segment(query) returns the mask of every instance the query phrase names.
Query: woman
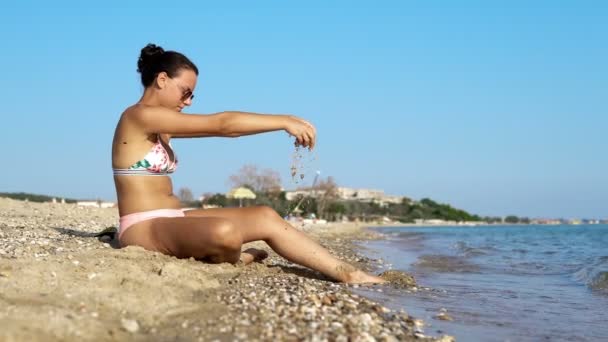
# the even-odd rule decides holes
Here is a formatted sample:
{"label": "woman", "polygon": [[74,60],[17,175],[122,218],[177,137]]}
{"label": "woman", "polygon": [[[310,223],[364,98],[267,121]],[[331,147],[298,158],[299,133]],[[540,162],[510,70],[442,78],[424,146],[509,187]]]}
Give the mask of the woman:
{"label": "woman", "polygon": [[170,139],[217,136],[232,137],[284,130],[296,138],[296,144],[313,149],[315,144],[315,128],[308,121],[289,115],[268,115],[238,112],[225,112],[209,115],[187,115],[180,112],[191,104],[199,70],[186,56],[174,51],[165,51],[160,47],[150,44],[141,50],[138,67],[145,90],[140,100],[124,111],[117,125],[113,141],[112,162],[120,216],[119,241],[122,246],[137,245],[147,249],[182,258],[192,257],[209,262],[249,263],[266,257],[265,251],[249,249],[241,253],[242,244],[263,239],[275,252],[292,262],[314,269],[335,280],[350,283],[377,283],[383,281],[331,256],[327,250],[290,225],[269,207],[227,208],[182,211],[178,198],[173,195],[172,182],[168,175],[175,171],[178,160],[170,145]]}

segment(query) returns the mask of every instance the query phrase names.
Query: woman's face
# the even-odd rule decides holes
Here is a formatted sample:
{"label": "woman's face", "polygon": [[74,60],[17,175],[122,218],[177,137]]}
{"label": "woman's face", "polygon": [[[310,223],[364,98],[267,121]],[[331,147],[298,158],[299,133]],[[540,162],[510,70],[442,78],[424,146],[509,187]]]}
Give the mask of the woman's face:
{"label": "woman's face", "polygon": [[174,109],[178,111],[182,111],[184,107],[192,105],[193,93],[196,86],[197,76],[191,69],[182,69],[178,74],[178,75],[172,78],[167,76],[166,73],[160,73],[158,77],[159,86],[161,87],[161,99],[163,107]]}

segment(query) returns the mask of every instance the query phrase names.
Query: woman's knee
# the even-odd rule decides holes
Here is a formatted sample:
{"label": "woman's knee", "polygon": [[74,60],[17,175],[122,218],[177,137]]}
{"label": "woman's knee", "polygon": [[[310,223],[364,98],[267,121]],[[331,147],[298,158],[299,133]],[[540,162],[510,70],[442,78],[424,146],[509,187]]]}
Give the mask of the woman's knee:
{"label": "woman's knee", "polygon": [[279,234],[283,234],[285,230],[290,228],[289,224],[272,208],[268,206],[260,206],[254,207],[255,213],[255,220],[258,226],[258,230],[257,237],[269,243],[276,238]]}
{"label": "woman's knee", "polygon": [[266,220],[272,220],[281,219],[280,215],[272,208],[268,206],[256,206],[258,207],[254,207],[257,216],[261,217]]}
{"label": "woman's knee", "polygon": [[211,241],[213,245],[220,249],[224,252],[240,252],[241,247],[243,242],[242,234],[232,223],[228,221],[224,221],[213,226],[210,231],[208,237]]}

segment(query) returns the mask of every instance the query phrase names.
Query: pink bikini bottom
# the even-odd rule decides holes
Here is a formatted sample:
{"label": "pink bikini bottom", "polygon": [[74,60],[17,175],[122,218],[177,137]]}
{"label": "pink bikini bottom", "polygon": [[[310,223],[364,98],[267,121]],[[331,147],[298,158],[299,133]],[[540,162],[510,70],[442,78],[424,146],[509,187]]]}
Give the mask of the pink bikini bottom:
{"label": "pink bikini bottom", "polygon": [[144,221],[156,218],[167,217],[185,217],[184,211],[189,209],[156,209],[158,210],[153,210],[128,214],[120,217],[119,222],[119,239],[126,230],[135,224]]}

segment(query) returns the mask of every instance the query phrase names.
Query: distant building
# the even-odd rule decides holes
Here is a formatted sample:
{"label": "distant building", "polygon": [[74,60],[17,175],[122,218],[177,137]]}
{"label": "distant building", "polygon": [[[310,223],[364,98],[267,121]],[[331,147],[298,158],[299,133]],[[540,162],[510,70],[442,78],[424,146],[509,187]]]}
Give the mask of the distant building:
{"label": "distant building", "polygon": [[533,219],[529,222],[532,224],[547,225],[556,225],[562,224],[566,223],[561,221],[563,220],[558,219],[542,218],[541,218],[536,218],[538,219]]}
{"label": "distant building", "polygon": [[583,219],[582,222],[584,224],[600,224],[600,220],[596,219]]}
{"label": "distant building", "polygon": [[[400,196],[385,195],[383,190],[359,188],[336,187],[336,194],[338,199],[350,201],[370,202],[376,203],[382,206],[386,206],[390,203],[394,203],[396,204],[401,203],[404,197]],[[287,200],[293,200],[300,196],[317,198],[321,197],[325,194],[325,190],[311,189],[288,191],[285,194]]]}
{"label": "distant building", "polygon": [[307,197],[311,197],[315,198],[320,197],[325,194],[325,190],[297,190],[293,191],[289,191],[285,192],[285,197],[286,199],[291,201],[296,199],[300,196]]}
{"label": "distant building", "polygon": [[368,201],[372,201],[375,199],[379,199],[384,197],[384,191],[380,190],[372,189],[361,189],[342,187],[337,187],[338,196],[342,199],[347,200]]}

